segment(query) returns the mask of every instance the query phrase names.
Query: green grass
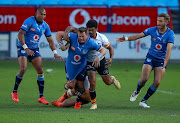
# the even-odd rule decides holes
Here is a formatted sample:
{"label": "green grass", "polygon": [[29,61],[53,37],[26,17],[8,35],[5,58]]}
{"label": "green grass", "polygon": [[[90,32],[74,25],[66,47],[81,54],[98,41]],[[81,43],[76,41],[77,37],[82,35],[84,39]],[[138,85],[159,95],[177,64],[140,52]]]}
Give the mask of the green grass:
{"label": "green grass", "polygon": [[[112,122],[116,123],[121,122],[127,122],[131,123],[138,122],[165,123],[163,122],[180,123],[180,81],[179,77],[180,73],[180,64],[172,63],[168,63],[168,68],[164,77],[161,84],[158,89],[159,90],[167,92],[172,92],[172,94],[168,94],[158,91],[148,100],[148,104],[152,107],[149,109],[145,109],[139,108],[138,103],[144,96],[147,90],[153,81],[153,71],[148,82],[135,102],[130,102],[129,98],[131,94],[136,88],[137,82],[141,75],[141,71],[142,63],[114,63],[110,69],[110,73],[115,76],[121,83],[122,88],[119,90],[115,89],[114,85],[108,86],[104,84],[98,74],[97,79],[97,84],[96,88],[97,94],[98,110],[89,110],[91,104],[83,105],[81,109],[77,110],[72,107],[68,108],[61,108],[55,107],[51,105],[42,105],[37,102],[38,98],[38,87],[36,81],[37,75],[35,70],[31,64],[28,64],[28,68],[23,80],[19,88],[19,96],[20,102],[18,103],[13,102],[10,95],[13,89],[14,84],[15,76],[19,70],[18,62],[1,61],[0,64],[0,122],[58,122],[73,123],[80,122],[84,123],[88,122],[95,123],[107,123]],[[66,81],[64,69],[64,63],[54,62],[44,62],[43,64],[44,72],[47,68],[51,68],[54,70],[50,73],[45,73],[45,90],[44,94],[48,102],[50,102],[58,99],[65,91],[63,86]]]}

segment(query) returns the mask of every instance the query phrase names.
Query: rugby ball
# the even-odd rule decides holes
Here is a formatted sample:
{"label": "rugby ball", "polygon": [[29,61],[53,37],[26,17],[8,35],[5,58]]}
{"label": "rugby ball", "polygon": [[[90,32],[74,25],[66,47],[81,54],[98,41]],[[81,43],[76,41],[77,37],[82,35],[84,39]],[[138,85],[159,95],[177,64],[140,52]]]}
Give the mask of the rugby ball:
{"label": "rugby ball", "polygon": [[62,42],[62,45],[66,46],[68,48],[70,46],[70,42],[65,40],[60,41]]}

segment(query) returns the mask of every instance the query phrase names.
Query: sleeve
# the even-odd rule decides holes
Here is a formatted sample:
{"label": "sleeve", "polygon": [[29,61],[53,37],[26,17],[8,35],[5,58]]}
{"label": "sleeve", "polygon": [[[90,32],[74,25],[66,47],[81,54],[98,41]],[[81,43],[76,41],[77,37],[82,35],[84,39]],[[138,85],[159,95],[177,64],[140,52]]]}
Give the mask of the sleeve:
{"label": "sleeve", "polygon": [[50,28],[48,24],[46,24],[46,28],[45,33],[44,33],[46,37],[47,37],[51,36],[51,32]]}
{"label": "sleeve", "polygon": [[103,34],[102,39],[103,43],[102,41],[103,45],[103,46],[107,48],[110,44],[110,43],[106,36],[104,35]]}
{"label": "sleeve", "polygon": [[26,31],[28,31],[32,24],[31,18],[27,18],[22,25],[21,28],[22,29]]}
{"label": "sleeve", "polygon": [[77,38],[77,34],[75,33],[73,33],[71,32],[66,35],[69,37],[71,43],[73,40],[73,39]]}
{"label": "sleeve", "polygon": [[101,45],[100,44],[96,44],[92,39],[91,41],[91,48],[98,51],[100,49]]}
{"label": "sleeve", "polygon": [[173,43],[174,45],[175,35],[173,31],[171,31],[168,41],[168,43]]}
{"label": "sleeve", "polygon": [[145,35],[146,36],[150,35],[151,33],[152,28],[149,28],[143,31],[143,32]]}

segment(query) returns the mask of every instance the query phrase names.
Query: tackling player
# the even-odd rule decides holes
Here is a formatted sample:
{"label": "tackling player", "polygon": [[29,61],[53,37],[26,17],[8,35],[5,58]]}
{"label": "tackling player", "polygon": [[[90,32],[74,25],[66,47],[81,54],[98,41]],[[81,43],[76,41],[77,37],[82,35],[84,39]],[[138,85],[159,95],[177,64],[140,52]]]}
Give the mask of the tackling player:
{"label": "tackling player", "polygon": [[105,35],[102,34],[97,31],[98,29],[98,24],[96,20],[89,20],[86,24],[86,26],[88,30],[90,36],[96,43],[101,45],[101,46],[105,47],[109,50],[110,58],[109,58],[106,63],[106,60],[104,56],[100,57],[100,65],[99,67],[93,66],[93,61],[94,57],[100,54],[100,52],[93,50],[89,51],[88,55],[87,56],[87,71],[88,77],[90,84],[90,92],[92,107],[91,105],[90,109],[97,109],[96,96],[96,89],[95,91],[96,83],[96,70],[101,77],[103,81],[106,85],[109,85],[114,84],[117,89],[120,89],[121,87],[119,82],[114,76],[110,76],[108,68],[109,67],[111,66],[113,57],[114,55],[114,50],[112,46]]}
{"label": "tackling player", "polygon": [[27,68],[27,60],[28,60],[32,63],[34,67],[37,72],[37,82],[39,89],[39,97],[38,102],[41,103],[45,104],[49,104],[50,103],[46,101],[43,95],[44,89],[44,77],[42,65],[42,60],[41,56],[39,52],[39,48],[38,44],[41,36],[43,35],[41,34],[45,34],[46,37],[48,42],[49,42],[50,47],[54,54],[54,58],[58,58],[62,59],[62,57],[58,55],[56,49],[54,41],[51,35],[51,32],[49,26],[44,20],[46,16],[46,12],[44,8],[38,8],[36,13],[35,16],[30,17],[26,19],[21,27],[19,32],[18,34],[18,38],[19,40],[17,46],[18,60],[20,68],[20,71],[17,73],[15,81],[14,89],[12,93],[11,93],[13,101],[15,102],[19,102],[18,93],[17,94],[18,88],[22,80]]}
{"label": "tackling player", "polygon": [[173,31],[167,27],[168,22],[169,24],[170,19],[169,15],[164,13],[161,13],[157,18],[157,26],[146,29],[145,31],[136,35],[134,35],[127,37],[122,36],[124,37],[117,38],[117,42],[131,41],[139,39],[149,35],[151,36],[151,47],[150,47],[143,66],[142,69],[142,74],[140,79],[138,82],[137,88],[133,93],[130,98],[130,101],[135,101],[137,97],[140,93],[142,88],[148,80],[149,78],[149,76],[152,70],[154,70],[154,79],[153,83],[149,88],[146,94],[142,100],[140,101],[139,106],[145,108],[150,108],[150,106],[148,106],[146,102],[156,91],[165,73],[167,64],[169,60],[171,53],[172,48],[174,44],[174,41],[175,35]]}
{"label": "tackling player", "polygon": [[[89,81],[86,81],[87,79],[84,82],[84,88],[80,90],[78,87],[78,85],[76,85],[76,89],[68,89],[57,101],[53,101],[52,104],[53,105],[57,107],[67,107],[74,106],[75,109],[80,109],[81,107],[81,105],[89,103],[91,99],[90,96],[89,90],[90,84],[89,86]],[[67,100],[66,99],[71,97],[72,96],[77,96],[77,98],[75,98]],[[81,84],[83,84],[82,82]]]}

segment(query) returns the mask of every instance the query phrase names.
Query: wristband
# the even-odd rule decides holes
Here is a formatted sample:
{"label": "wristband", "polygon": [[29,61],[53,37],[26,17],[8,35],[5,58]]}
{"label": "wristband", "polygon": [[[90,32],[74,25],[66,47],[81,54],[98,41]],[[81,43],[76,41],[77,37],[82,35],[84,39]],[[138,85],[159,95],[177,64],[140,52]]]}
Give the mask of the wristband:
{"label": "wristband", "polygon": [[28,48],[26,44],[25,44],[21,46],[25,49],[24,50]]}
{"label": "wristband", "polygon": [[54,55],[55,54],[59,54],[57,52],[57,50],[53,50]]}
{"label": "wristband", "polygon": [[128,37],[125,37],[125,41],[128,41]]}

